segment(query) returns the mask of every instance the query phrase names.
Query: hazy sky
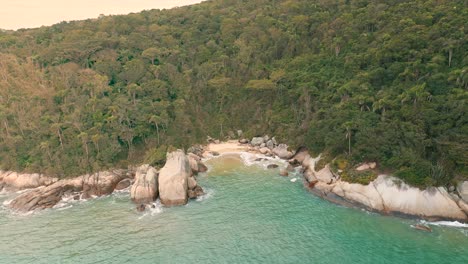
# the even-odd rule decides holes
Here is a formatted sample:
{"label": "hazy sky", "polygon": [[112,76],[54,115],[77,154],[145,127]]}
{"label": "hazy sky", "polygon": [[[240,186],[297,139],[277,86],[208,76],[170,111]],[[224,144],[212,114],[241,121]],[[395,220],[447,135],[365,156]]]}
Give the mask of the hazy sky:
{"label": "hazy sky", "polygon": [[101,14],[109,15],[110,14],[125,14],[133,12],[138,12],[147,9],[160,9],[186,5],[201,2],[201,0],[0,0],[0,29],[13,29],[37,27],[44,25],[51,25],[63,21],[78,20],[97,17]]}

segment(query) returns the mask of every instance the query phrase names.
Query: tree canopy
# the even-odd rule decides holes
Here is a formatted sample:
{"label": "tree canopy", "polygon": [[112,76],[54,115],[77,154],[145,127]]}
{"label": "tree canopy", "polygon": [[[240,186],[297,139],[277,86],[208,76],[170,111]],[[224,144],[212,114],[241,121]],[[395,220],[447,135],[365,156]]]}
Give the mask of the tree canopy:
{"label": "tree canopy", "polygon": [[382,168],[393,172],[410,183],[421,186],[446,184],[455,177],[467,179],[468,145],[468,119],[466,101],[468,97],[468,50],[466,21],[468,10],[465,1],[431,0],[394,1],[374,0],[311,1],[307,0],[213,0],[190,6],[166,10],[153,10],[121,16],[106,16],[86,21],[64,22],[48,27],[0,32],[0,165],[2,169],[41,172],[65,176],[142,162],[148,157],[160,157],[168,146],[185,147],[203,140],[208,135],[222,138],[228,131],[243,129],[248,136],[269,133],[295,146],[305,145],[315,153],[346,157],[350,162],[377,161]]}

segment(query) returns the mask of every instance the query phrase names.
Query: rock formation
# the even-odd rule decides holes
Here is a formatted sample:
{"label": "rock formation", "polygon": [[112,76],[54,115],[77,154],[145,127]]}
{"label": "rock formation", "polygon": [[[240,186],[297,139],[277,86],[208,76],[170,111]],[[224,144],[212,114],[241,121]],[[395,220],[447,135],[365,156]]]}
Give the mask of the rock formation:
{"label": "rock formation", "polygon": [[182,150],[178,150],[171,153],[168,153],[166,163],[159,173],[159,190],[161,203],[166,206],[172,206],[183,205],[187,203],[189,196],[188,197],[189,185],[189,179],[190,177],[190,187],[194,188],[197,186],[196,182],[192,176],[193,174],[189,159]]}
{"label": "rock formation", "polygon": [[[304,148],[300,151],[297,151],[290,161],[291,163],[300,162],[303,167],[305,179],[309,182],[309,187],[317,194],[322,197],[331,201],[348,205],[360,205],[369,209],[385,213],[398,213],[416,216],[431,220],[440,219],[449,219],[463,221],[467,221],[468,219],[466,202],[463,198],[463,187],[458,186],[458,192],[460,196],[454,197],[443,187],[434,187],[423,190],[409,186],[400,179],[386,175],[380,175],[368,185],[364,185],[355,183],[350,183],[340,180],[331,170],[329,165],[318,171],[315,170],[315,164],[320,160],[320,156],[317,158],[312,158]],[[370,169],[375,166],[371,164],[366,164],[365,169]]]}
{"label": "rock formation", "polygon": [[157,199],[158,195],[158,173],[155,168],[154,168],[149,165],[142,165],[137,169],[135,177],[135,181],[131,188],[130,195],[132,201],[138,204],[146,204],[151,203]]}
{"label": "rock formation", "polygon": [[67,193],[81,192],[83,197],[99,196],[111,194],[118,183],[129,176],[127,172],[123,170],[113,170],[115,171],[102,172],[69,179],[60,180],[48,186],[34,189],[28,192],[22,194],[15,198],[9,205],[12,209],[20,211],[26,211],[50,208],[57,204],[62,198]]}
{"label": "rock formation", "polygon": [[0,171],[0,190],[3,188],[10,191],[16,191],[26,189],[36,188],[42,186],[47,186],[59,180],[57,178],[49,177],[42,174],[36,174],[38,173],[30,174],[23,174],[15,172],[9,171],[3,172],[5,171]]}

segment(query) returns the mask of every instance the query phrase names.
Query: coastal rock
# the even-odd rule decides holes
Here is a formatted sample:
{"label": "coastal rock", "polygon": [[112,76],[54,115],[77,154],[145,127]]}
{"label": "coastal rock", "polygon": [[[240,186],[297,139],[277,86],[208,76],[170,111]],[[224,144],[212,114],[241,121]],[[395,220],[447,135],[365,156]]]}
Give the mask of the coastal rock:
{"label": "coastal rock", "polygon": [[461,200],[460,199],[457,203],[459,207],[463,210],[464,213],[468,215],[468,205],[465,201]]}
{"label": "coastal rock", "polygon": [[[332,192],[337,195],[351,201],[359,203],[369,208],[381,211],[385,211],[384,201],[375,187],[372,183],[368,185],[355,184],[339,181],[336,185],[332,185]],[[324,186],[322,185],[316,185],[319,186]]]}
{"label": "coastal rock", "polygon": [[281,175],[279,176],[287,177],[289,174],[287,170],[285,169],[281,169],[279,173]]}
{"label": "coastal rock", "polygon": [[183,205],[187,203],[188,197],[187,193],[188,189],[188,179],[191,175],[191,170],[188,158],[186,156],[182,150],[178,150],[167,154],[167,159],[166,163],[160,172],[159,177],[159,192],[162,205],[171,206]]}
{"label": "coastal rock", "polygon": [[309,182],[317,181],[317,179],[315,175],[315,172],[311,169],[309,168],[305,170],[303,174],[306,180]]}
{"label": "coastal rock", "polygon": [[280,167],[276,164],[269,164],[268,166],[267,164],[267,169],[274,169]]}
{"label": "coastal rock", "polygon": [[428,226],[420,224],[417,224],[413,226],[414,229],[415,227],[415,229],[427,232],[432,232],[432,229]]}
{"label": "coastal rock", "polygon": [[280,158],[283,159],[289,159],[291,158],[293,154],[289,151],[288,150],[288,146],[285,144],[279,144],[278,146],[273,149],[273,154],[274,154]]}
{"label": "coastal rock", "polygon": [[83,192],[82,197],[100,196],[112,193],[119,182],[128,177],[128,174],[123,170],[115,170],[113,171],[102,172],[89,175],[85,175],[70,179],[64,179],[42,188],[37,188],[22,194],[12,200],[9,206],[13,209],[19,211],[27,211],[44,209],[53,207],[61,200],[64,195],[70,193]]}
{"label": "coastal rock", "polygon": [[158,195],[158,173],[155,168],[154,168],[149,165],[142,165],[137,169],[135,178],[135,182],[132,186],[130,192],[131,200],[138,204],[145,204],[150,203],[156,200]]}
{"label": "coastal rock", "polygon": [[376,164],[375,162],[371,162],[369,163],[364,163],[360,165],[355,169],[358,171],[362,171],[371,169],[375,169],[376,168]]}
{"label": "coastal rock", "polygon": [[93,174],[87,174],[81,177],[83,181],[82,186],[83,192],[87,192],[89,196],[99,196],[108,195],[112,193],[115,189],[118,183],[124,179],[128,177],[125,170],[115,170],[111,171],[98,172]]}
{"label": "coastal rock", "polygon": [[406,214],[417,215],[424,217],[441,217],[453,219],[467,220],[467,216],[460,208],[455,201],[453,201],[447,191],[443,187],[435,188],[431,188],[424,190],[420,190],[417,188],[411,187],[400,180],[390,176],[380,175],[373,183],[383,200],[388,211],[401,212]]}
{"label": "coastal rock", "polygon": [[270,140],[266,142],[266,146],[268,149],[272,149],[276,146],[275,145],[272,140]]}
{"label": "coastal rock", "polygon": [[203,190],[200,186],[197,185],[193,190],[189,190],[188,193],[188,197],[191,199],[196,199],[196,198],[204,195],[205,194]]}
{"label": "coastal rock", "polygon": [[468,203],[468,181],[462,181],[464,182],[460,182],[457,187],[457,190],[460,196],[464,201]]}
{"label": "coastal rock", "polygon": [[309,155],[308,150],[306,147],[302,146],[298,148],[293,156],[290,160],[290,163],[297,163],[302,164],[306,158],[310,158],[310,153]]}
{"label": "coastal rock", "polygon": [[241,144],[246,144],[250,142],[246,139],[240,139],[239,142]]}
{"label": "coastal rock", "polygon": [[265,154],[270,153],[270,149],[267,148],[267,147],[263,147],[259,149],[259,151],[261,154]]}
{"label": "coastal rock", "polygon": [[122,190],[128,188],[131,184],[132,186],[132,180],[130,179],[125,179],[121,181],[117,184],[117,185],[115,189],[116,190]]}
{"label": "coastal rock", "polygon": [[203,156],[204,148],[200,145],[195,145],[191,147],[187,150],[188,155],[189,154],[193,154],[199,157],[202,157]]}
{"label": "coastal rock", "polygon": [[330,184],[336,181],[336,179],[333,173],[331,172],[329,164],[327,164],[324,168],[319,171],[315,173],[315,177],[320,181]]}
{"label": "coastal rock", "polygon": [[259,146],[264,143],[264,138],[262,137],[254,137],[253,139],[252,137],[251,144],[253,146]]}
{"label": "coastal rock", "polygon": [[8,171],[4,172],[5,171],[0,171],[0,185],[6,190],[16,191],[19,190],[35,188],[42,186],[46,186],[58,181],[58,179],[35,173],[33,174],[23,174],[15,172]]}

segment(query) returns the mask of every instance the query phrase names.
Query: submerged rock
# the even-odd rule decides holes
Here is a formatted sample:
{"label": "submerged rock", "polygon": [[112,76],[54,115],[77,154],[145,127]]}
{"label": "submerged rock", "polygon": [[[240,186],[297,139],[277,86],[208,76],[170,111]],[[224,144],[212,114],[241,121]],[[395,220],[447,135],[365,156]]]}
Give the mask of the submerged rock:
{"label": "submerged rock", "polygon": [[287,177],[289,174],[287,170],[285,169],[281,169],[279,173],[281,175],[279,176]]}
{"label": "submerged rock", "polygon": [[420,224],[417,224],[413,226],[415,229],[428,232],[432,232],[432,229],[428,226]]}
{"label": "submerged rock", "polygon": [[269,164],[268,166],[267,164],[267,169],[274,169],[280,167],[276,164]]}
{"label": "submerged rock", "polygon": [[139,212],[143,212],[147,209],[146,208],[145,204],[140,204],[136,206],[136,210]]}
{"label": "submerged rock", "polygon": [[146,204],[151,203],[157,199],[158,195],[158,173],[155,168],[151,167],[152,166],[146,164],[139,167],[136,172],[135,178],[135,182],[132,186],[130,192],[131,200],[135,203],[142,204]]}

